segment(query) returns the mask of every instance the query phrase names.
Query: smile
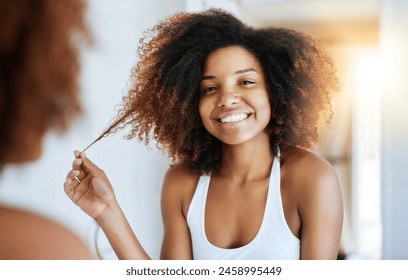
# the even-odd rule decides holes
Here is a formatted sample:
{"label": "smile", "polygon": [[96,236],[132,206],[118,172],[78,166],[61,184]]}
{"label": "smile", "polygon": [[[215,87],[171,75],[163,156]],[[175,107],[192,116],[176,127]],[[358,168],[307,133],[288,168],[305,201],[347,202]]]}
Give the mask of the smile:
{"label": "smile", "polygon": [[233,123],[242,121],[247,119],[250,115],[250,114],[243,113],[241,114],[237,114],[221,118],[217,118],[216,120],[221,123]]}

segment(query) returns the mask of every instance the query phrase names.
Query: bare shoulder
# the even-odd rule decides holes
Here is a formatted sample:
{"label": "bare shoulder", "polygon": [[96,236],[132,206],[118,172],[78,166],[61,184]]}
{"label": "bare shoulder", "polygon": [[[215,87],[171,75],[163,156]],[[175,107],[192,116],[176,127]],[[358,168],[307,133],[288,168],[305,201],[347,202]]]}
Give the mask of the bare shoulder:
{"label": "bare shoulder", "polygon": [[0,259],[28,259],[26,260],[41,259],[49,260],[56,259],[90,259],[91,255],[87,247],[81,239],[65,227],[42,216],[26,211],[18,209],[5,207],[0,207]]}
{"label": "bare shoulder", "polygon": [[183,169],[180,165],[176,164],[176,165],[169,167],[166,173],[163,186],[166,191],[170,191],[175,194],[182,195],[189,192],[194,191],[197,183],[200,176],[196,174],[189,173]]}
{"label": "bare shoulder", "polygon": [[163,184],[162,197],[162,205],[167,202],[172,204],[176,204],[180,206],[180,202],[182,204],[183,214],[186,214],[190,203],[195,191],[200,175],[188,173],[178,164],[170,167],[169,168],[166,173]]}
{"label": "bare shoulder", "polygon": [[199,175],[190,173],[183,169],[183,168],[180,164],[177,164],[170,166],[167,171],[165,177],[165,181],[169,182],[170,183],[183,183],[181,182],[188,183],[193,183],[197,181],[199,177]]}
{"label": "bare shoulder", "polygon": [[283,194],[289,194],[287,197],[291,203],[289,209],[295,209],[299,219],[297,224],[300,232],[301,245],[301,259],[335,259],[337,255],[341,235],[343,216],[342,196],[337,175],[333,167],[326,161],[317,155],[307,150],[295,147],[290,147],[282,151],[282,166],[281,170],[282,178],[285,182],[281,188],[284,187]]}
{"label": "bare shoulder", "polygon": [[190,237],[190,234],[187,222],[187,217],[188,211],[192,198],[194,195],[199,176],[200,175],[193,175],[187,172],[179,165],[174,165],[169,168],[165,176],[163,184],[162,193],[161,205],[164,233],[161,254],[161,259],[193,259]]}
{"label": "bare shoulder", "polygon": [[333,167],[324,159],[310,151],[297,147],[291,146],[282,151],[282,171],[289,184],[298,198],[299,206],[310,203],[310,200],[327,199],[341,199],[341,195],[338,177]]}
{"label": "bare shoulder", "polygon": [[332,181],[332,183],[338,182],[337,174],[331,164],[321,157],[314,153],[305,149],[293,146],[291,146],[282,151],[282,167],[284,171],[290,173],[290,177],[294,180],[301,182],[303,182],[299,185],[303,185],[306,183],[312,183],[312,184],[323,181]]}

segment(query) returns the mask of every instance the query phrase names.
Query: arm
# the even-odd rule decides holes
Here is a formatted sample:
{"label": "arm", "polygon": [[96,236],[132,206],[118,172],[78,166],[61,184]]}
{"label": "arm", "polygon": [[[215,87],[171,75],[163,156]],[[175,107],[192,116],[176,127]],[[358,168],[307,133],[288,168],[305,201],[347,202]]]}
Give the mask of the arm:
{"label": "arm", "polygon": [[[93,163],[82,153],[75,151],[76,158],[73,163],[73,169],[68,173],[66,182],[64,184],[64,190],[71,200],[80,207],[83,211],[96,220],[99,225],[105,233],[112,247],[119,259],[151,259],[140,244],[117,201],[112,187],[104,172]],[[80,184],[75,178],[79,178]]]}
{"label": "arm", "polygon": [[314,157],[305,164],[302,172],[302,188],[299,192],[298,209],[301,221],[301,259],[336,259],[338,253],[341,234],[343,218],[342,197],[338,180],[336,173],[330,165],[317,157]]}
{"label": "arm", "polygon": [[162,194],[162,200],[161,204],[162,208],[162,214],[164,229],[164,235],[161,253],[161,259],[192,259],[192,250],[190,234],[186,219],[189,205],[193,196],[197,182],[195,177],[185,173],[182,170],[180,166],[170,167],[165,177]]}
{"label": "arm", "polygon": [[98,224],[104,232],[117,256],[119,259],[138,260],[147,260],[151,259],[142,246],[139,242],[131,227],[122,210],[119,205],[116,203],[112,205],[109,205],[105,211],[95,219]]}
{"label": "arm", "polygon": [[90,259],[91,255],[85,243],[76,235],[62,225],[55,222],[47,218],[28,211],[15,208],[0,207],[0,259],[19,260],[36,260],[40,259],[45,260],[51,260],[66,259],[64,260]]}

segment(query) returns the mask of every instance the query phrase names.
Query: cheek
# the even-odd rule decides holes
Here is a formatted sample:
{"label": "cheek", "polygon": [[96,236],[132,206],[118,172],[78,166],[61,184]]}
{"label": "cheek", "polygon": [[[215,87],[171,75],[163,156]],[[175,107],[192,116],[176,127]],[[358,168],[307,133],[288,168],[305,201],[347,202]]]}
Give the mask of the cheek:
{"label": "cheek", "polygon": [[214,126],[213,122],[210,117],[213,109],[212,104],[209,100],[200,100],[198,105],[198,109],[201,121],[203,125],[207,132],[209,132],[210,134],[214,134],[212,132],[214,128]]}
{"label": "cheek", "polygon": [[258,117],[264,119],[264,118],[269,120],[270,119],[272,114],[271,112],[271,108],[270,104],[269,99],[263,98],[262,99],[254,100],[250,103],[252,103],[252,107],[256,108],[257,113]]}
{"label": "cheek", "polygon": [[270,108],[269,102],[265,104],[265,108],[264,108],[266,119],[267,117],[268,121],[271,119],[271,114],[272,116],[271,111],[271,106]]}
{"label": "cheek", "polygon": [[202,99],[201,98],[198,104],[198,109],[200,117],[203,123],[204,123],[209,119],[211,112],[211,111],[208,100]]}
{"label": "cheek", "polygon": [[262,103],[264,107],[265,112],[267,115],[269,120],[271,118],[272,114],[272,110],[269,97],[267,94],[266,97],[265,95]]}

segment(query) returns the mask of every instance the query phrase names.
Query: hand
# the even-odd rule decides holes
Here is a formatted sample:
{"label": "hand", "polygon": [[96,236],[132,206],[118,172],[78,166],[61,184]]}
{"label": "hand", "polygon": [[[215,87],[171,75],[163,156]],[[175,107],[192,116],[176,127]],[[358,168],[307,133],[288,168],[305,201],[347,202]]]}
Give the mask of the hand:
{"label": "hand", "polygon": [[64,190],[68,197],[87,214],[96,220],[108,207],[117,203],[113,189],[104,171],[97,166],[86,157],[85,153],[78,151],[73,151],[76,158],[73,162],[72,166],[72,170],[68,172],[64,186]]}

